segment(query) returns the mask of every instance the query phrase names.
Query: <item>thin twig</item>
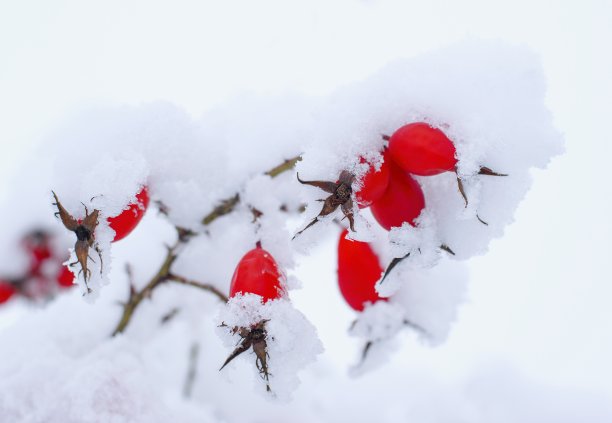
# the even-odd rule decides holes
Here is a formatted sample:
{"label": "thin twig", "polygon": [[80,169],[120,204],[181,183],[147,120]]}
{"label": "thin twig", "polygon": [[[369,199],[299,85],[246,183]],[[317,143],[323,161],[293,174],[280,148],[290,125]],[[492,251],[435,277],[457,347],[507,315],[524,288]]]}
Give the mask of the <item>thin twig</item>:
{"label": "thin twig", "polygon": [[221,291],[211,284],[206,284],[194,281],[171,273],[167,275],[167,280],[175,282],[186,285],[192,286],[209,292],[215,295],[218,299],[224,303],[228,301],[228,297],[221,292]]}
{"label": "thin twig", "polygon": [[[389,265],[387,267],[380,282],[381,284],[387,277],[394,268],[401,262],[406,259],[410,257],[411,253],[409,252],[402,257],[393,258]],[[451,255],[455,256],[455,252],[448,246],[444,244],[440,244],[439,248],[444,251]],[[419,251],[420,253],[420,248]]]}
{"label": "thin twig", "polygon": [[264,173],[273,178],[283,173],[283,172],[288,171],[294,168],[298,161],[302,160],[301,156],[296,156],[286,160],[281,164]]}
{"label": "thin twig", "polygon": [[[240,197],[239,192],[230,197],[220,201],[219,205],[214,208],[213,211],[206,215],[202,220],[202,224],[206,226],[212,223],[216,219],[232,212],[236,206],[240,201]],[[294,168],[297,162],[301,160],[301,156],[297,156],[287,160],[282,163],[263,173],[273,178],[281,174]]]}
{"label": "thin twig", "polygon": [[240,196],[237,192],[235,195],[229,198],[222,200],[220,204],[214,208],[212,212],[207,215],[202,221],[202,225],[208,225],[218,218],[227,214],[233,211],[235,207],[240,201]]}
{"label": "thin twig", "polygon": [[[190,239],[189,237],[181,236],[185,234],[181,228],[177,228],[179,238],[174,246],[169,248],[165,259],[157,273],[143,289],[139,291],[135,289],[133,284],[130,280],[130,294],[127,302],[123,304],[123,313],[119,322],[112,335],[114,336],[124,331],[128,325],[136,309],[145,298],[150,298],[155,288],[159,285],[166,282],[171,281],[199,288],[211,293],[223,302],[227,302],[227,297],[219,290],[211,284],[205,284],[190,280],[172,273],[171,268],[178,255],[177,250]],[[128,275],[131,280],[131,271],[128,267]]]}
{"label": "thin twig", "polygon": [[185,398],[190,398],[192,394],[193,388],[197,375],[197,365],[199,356],[200,348],[198,342],[194,342],[191,346],[190,350],[188,371],[183,390],[183,394]]}

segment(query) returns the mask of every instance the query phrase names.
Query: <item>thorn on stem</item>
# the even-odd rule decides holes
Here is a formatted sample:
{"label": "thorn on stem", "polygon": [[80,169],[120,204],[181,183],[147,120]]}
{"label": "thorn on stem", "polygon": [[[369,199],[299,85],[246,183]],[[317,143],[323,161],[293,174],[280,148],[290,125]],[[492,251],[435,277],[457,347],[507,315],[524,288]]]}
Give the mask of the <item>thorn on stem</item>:
{"label": "thorn on stem", "polygon": [[504,177],[509,175],[507,174],[497,173],[489,168],[484,166],[482,166],[479,171],[479,175],[495,176]]}
{"label": "thorn on stem", "polygon": [[486,221],[482,220],[478,214],[476,214],[477,219],[481,222],[479,223],[481,223],[487,226],[489,225]]}
{"label": "thorn on stem", "polygon": [[456,255],[454,251],[448,246],[444,244],[443,243],[440,247],[441,250],[445,251],[450,254],[454,256]]}

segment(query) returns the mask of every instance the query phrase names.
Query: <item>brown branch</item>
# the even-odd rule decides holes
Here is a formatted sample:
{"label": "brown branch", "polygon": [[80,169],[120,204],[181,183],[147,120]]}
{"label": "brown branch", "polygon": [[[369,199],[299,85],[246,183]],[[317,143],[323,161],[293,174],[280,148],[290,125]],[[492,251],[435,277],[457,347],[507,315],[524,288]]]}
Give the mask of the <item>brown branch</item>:
{"label": "brown branch", "polygon": [[[113,332],[112,336],[122,333],[128,325],[136,309],[144,299],[150,298],[155,288],[161,284],[166,282],[171,281],[199,288],[211,293],[223,302],[227,302],[227,297],[219,290],[211,284],[204,284],[190,280],[172,273],[171,268],[177,257],[177,249],[188,241],[189,237],[184,237],[184,232],[181,228],[177,228],[179,238],[174,246],[169,248],[165,258],[157,273],[143,289],[139,291],[135,289],[133,284],[130,280],[130,293],[127,303],[123,303],[123,314],[117,326]],[[128,275],[131,280],[131,271],[128,267]]]}
{"label": "brown branch", "polygon": [[286,160],[281,164],[264,173],[273,178],[281,174],[286,171],[288,171],[294,168],[298,161],[302,160],[301,156],[297,156],[290,159]]}
{"label": "brown branch", "polygon": [[204,290],[213,294],[221,301],[225,303],[228,301],[228,297],[222,293],[219,289],[210,284],[206,284],[197,282],[171,273],[167,275],[167,280],[179,283],[185,285],[192,286]]}
{"label": "brown branch", "polygon": [[169,248],[165,258],[157,273],[142,290],[138,291],[135,290],[132,284],[130,284],[130,295],[127,302],[123,306],[123,311],[122,316],[117,326],[111,336],[115,336],[118,334],[123,332],[129,323],[135,310],[144,299],[150,297],[154,289],[160,284],[166,281],[172,265],[177,257],[176,252],[177,248],[183,243],[180,239],[174,246]]}
{"label": "brown branch", "polygon": [[237,192],[235,195],[229,198],[222,200],[220,204],[214,208],[212,212],[205,216],[201,223],[204,225],[208,225],[218,218],[227,214],[233,211],[235,207],[240,201],[240,196]]}
{"label": "brown branch", "polygon": [[[232,196],[221,201],[213,210],[202,219],[202,223],[205,227],[218,218],[230,213],[233,211],[240,201],[240,196],[238,192]],[[301,156],[296,156],[267,171],[263,173],[273,178],[281,174],[294,168],[297,162],[301,160]]]}

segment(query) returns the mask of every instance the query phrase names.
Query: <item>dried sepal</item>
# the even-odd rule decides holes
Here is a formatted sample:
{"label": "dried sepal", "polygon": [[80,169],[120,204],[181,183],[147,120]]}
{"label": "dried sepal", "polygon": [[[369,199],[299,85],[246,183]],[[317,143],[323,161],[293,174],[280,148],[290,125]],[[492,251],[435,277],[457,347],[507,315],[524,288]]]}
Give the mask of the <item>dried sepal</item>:
{"label": "dried sepal", "polygon": [[[266,382],[266,389],[269,393],[271,390],[269,383],[269,374],[267,360],[269,356],[267,350],[267,333],[265,327],[267,320],[264,320],[248,328],[240,327],[235,327],[231,329],[232,334],[238,334],[241,339],[238,345],[225,361],[219,370],[220,371],[238,356],[252,348],[256,356],[256,366],[261,376]],[[226,326],[223,322],[220,326],[224,327]]]}
{"label": "dried sepal", "polygon": [[78,221],[68,213],[59,200],[55,192],[52,191],[55,201],[53,205],[57,206],[58,210],[55,214],[55,216],[59,216],[63,224],[67,229],[71,231],[75,231],[78,226]]}
{"label": "dried sepal", "polygon": [[351,172],[344,170],[341,173],[337,182],[325,181],[305,181],[301,179],[298,173],[297,178],[300,183],[317,187],[330,194],[327,198],[321,200],[324,204],[319,214],[303,229],[295,234],[293,239],[310,227],[319,221],[320,217],[326,216],[336,211],[339,206],[344,215],[344,218],[348,218],[351,231],[355,232],[354,225],[352,191],[352,184],[355,178]]}
{"label": "dried sepal", "polygon": [[98,254],[100,261],[100,272],[102,275],[103,265],[101,250],[95,240],[95,231],[98,224],[99,210],[95,209],[91,214],[85,205],[85,218],[80,222],[76,219],[64,208],[55,192],[52,191],[55,201],[54,205],[59,209],[54,215],[59,216],[64,226],[69,230],[75,233],[77,237],[75,245],[75,253],[77,257],[77,261],[69,264],[70,268],[80,263],[81,268],[78,275],[82,273],[88,293],[92,292],[87,284],[87,280],[91,278],[91,271],[88,267],[88,260],[95,261],[89,254],[90,248],[94,248]]}
{"label": "dried sepal", "polygon": [[[455,168],[456,177],[458,189],[465,203],[465,207],[467,208],[469,203],[465,190],[463,182],[460,176],[459,176],[457,168]],[[508,176],[508,174],[498,173],[483,165],[479,170],[478,174],[481,175],[503,177]],[[488,223],[480,218],[479,214],[476,214],[478,221],[483,224],[488,226]]]}

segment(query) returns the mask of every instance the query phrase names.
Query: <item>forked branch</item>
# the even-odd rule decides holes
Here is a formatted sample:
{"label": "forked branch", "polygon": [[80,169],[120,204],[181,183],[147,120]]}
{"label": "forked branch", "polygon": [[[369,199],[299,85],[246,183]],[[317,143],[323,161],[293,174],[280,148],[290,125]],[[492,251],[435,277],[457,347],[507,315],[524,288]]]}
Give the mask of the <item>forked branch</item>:
{"label": "forked branch", "polygon": [[[150,298],[155,288],[161,284],[171,281],[199,288],[211,293],[215,295],[220,301],[227,302],[227,297],[211,284],[206,284],[192,281],[180,276],[176,275],[171,272],[172,266],[178,256],[178,251],[182,245],[188,241],[189,237],[185,237],[183,232],[180,228],[176,228],[179,233],[179,238],[173,247],[169,247],[165,258],[155,276],[139,291],[135,289],[133,284],[130,280],[130,294],[127,302],[123,304],[123,312],[120,320],[112,334],[114,336],[123,332],[127,327],[131,320],[136,309],[144,299]],[[130,275],[129,269],[127,274]]]}

